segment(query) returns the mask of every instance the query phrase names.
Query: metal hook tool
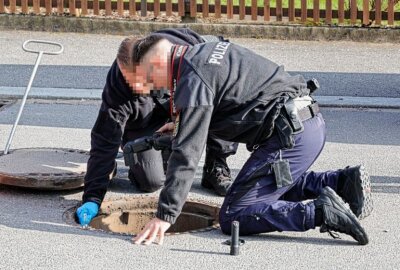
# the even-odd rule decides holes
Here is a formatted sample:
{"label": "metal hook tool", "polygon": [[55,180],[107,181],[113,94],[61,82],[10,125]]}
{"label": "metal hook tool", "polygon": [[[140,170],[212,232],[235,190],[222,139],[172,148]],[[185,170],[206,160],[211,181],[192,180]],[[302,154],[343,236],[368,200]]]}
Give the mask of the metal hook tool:
{"label": "metal hook tool", "polygon": [[[9,149],[11,145],[13,137],[14,137],[15,131],[18,124],[28,96],[30,90],[34,79],[43,54],[53,55],[57,55],[61,54],[64,50],[64,48],[62,44],[55,42],[46,41],[40,40],[28,40],[23,43],[22,47],[24,51],[32,53],[36,53],[38,54],[34,68],[32,73],[27,87],[21,103],[17,117],[10,134],[4,151],[4,154],[8,154]],[[51,52],[53,51],[33,50],[26,47],[30,43],[36,43],[52,45],[58,46],[60,49],[57,51]]]}

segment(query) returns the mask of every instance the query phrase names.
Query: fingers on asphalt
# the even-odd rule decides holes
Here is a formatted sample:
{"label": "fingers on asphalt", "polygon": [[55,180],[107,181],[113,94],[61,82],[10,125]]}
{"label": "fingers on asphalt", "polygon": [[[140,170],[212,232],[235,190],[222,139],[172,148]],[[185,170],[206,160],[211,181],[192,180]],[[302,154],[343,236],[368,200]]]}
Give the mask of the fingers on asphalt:
{"label": "fingers on asphalt", "polygon": [[156,225],[156,226],[153,225],[151,229],[150,236],[149,234],[148,240],[146,240],[144,244],[147,245],[149,245],[154,242],[157,236],[160,229],[160,226]]}
{"label": "fingers on asphalt", "polygon": [[145,238],[149,235],[150,231],[150,229],[146,227],[144,231],[143,231],[139,234],[133,239],[135,245],[136,244],[141,244]]}

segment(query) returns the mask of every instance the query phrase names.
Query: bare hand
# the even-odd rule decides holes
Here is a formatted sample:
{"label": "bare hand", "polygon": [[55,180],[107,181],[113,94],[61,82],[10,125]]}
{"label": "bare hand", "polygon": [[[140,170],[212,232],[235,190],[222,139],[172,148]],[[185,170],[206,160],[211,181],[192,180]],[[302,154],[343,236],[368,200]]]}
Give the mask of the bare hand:
{"label": "bare hand", "polygon": [[168,122],[170,123],[167,123],[160,128],[160,129],[155,132],[159,133],[157,132],[162,133],[168,133],[173,131],[174,129],[174,123],[172,122]]}
{"label": "bare hand", "polygon": [[165,233],[171,225],[171,224],[167,222],[157,218],[153,218],[150,222],[146,224],[145,228],[133,239],[134,244],[140,244],[149,245],[155,241],[157,237],[158,235],[159,237],[158,244],[161,245],[163,244],[164,236]]}

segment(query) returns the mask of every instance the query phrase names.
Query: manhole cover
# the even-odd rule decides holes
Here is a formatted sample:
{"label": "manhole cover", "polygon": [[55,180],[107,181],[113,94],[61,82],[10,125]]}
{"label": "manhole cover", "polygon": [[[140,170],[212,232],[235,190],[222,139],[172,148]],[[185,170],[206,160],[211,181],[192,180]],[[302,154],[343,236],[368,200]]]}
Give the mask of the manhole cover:
{"label": "manhole cover", "polygon": [[[105,201],[103,202],[98,216],[94,218],[90,224],[90,228],[113,233],[135,235],[139,233],[151,219],[155,217],[156,210],[158,205],[158,198],[142,196],[140,197],[130,198],[112,201]],[[182,212],[174,225],[173,224],[167,232],[167,235],[208,231],[219,227],[218,218],[220,207],[205,202],[188,200],[183,207]],[[76,224],[74,215],[77,207],[73,207],[64,213],[64,220],[70,224]]]}
{"label": "manhole cover", "polygon": [[89,157],[89,153],[85,151],[73,149],[41,148],[12,149],[7,155],[0,151],[0,184],[28,188],[47,190],[65,190],[78,188],[83,186],[83,179],[85,175],[87,161]]}
{"label": "manhole cover", "polygon": [[4,100],[0,99],[0,111],[4,109],[8,106],[14,103],[16,101],[12,100]]}

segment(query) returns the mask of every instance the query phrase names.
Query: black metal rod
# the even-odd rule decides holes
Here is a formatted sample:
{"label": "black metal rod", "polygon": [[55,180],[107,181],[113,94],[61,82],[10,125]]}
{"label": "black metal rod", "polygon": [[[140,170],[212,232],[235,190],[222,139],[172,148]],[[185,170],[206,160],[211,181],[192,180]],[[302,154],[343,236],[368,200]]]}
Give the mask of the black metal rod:
{"label": "black metal rod", "polygon": [[237,221],[233,221],[231,225],[231,244],[230,255],[234,255],[235,256],[239,255],[239,222]]}

